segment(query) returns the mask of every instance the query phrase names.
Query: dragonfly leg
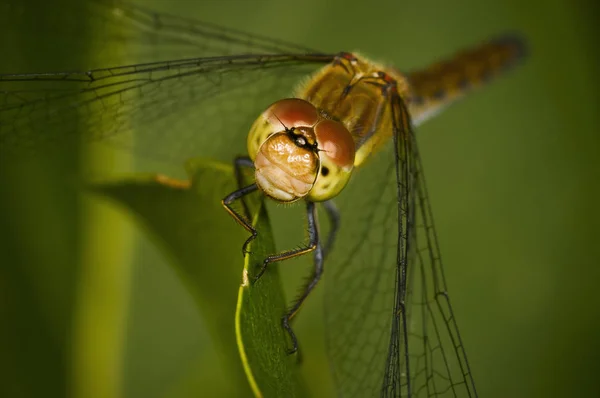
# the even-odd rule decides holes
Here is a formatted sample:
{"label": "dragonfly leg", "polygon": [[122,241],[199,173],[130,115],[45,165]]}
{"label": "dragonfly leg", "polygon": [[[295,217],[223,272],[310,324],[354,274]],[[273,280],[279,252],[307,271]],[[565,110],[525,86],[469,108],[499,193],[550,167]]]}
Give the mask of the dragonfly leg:
{"label": "dragonfly leg", "polygon": [[340,214],[338,209],[333,200],[328,200],[323,203],[327,215],[329,220],[330,225],[330,229],[326,243],[323,250],[323,255],[324,259],[331,251],[340,225]]}
{"label": "dragonfly leg", "polygon": [[300,296],[296,300],[282,319],[282,326],[288,333],[292,342],[292,348],[288,351],[288,355],[297,352],[298,348],[298,341],[291,327],[290,323],[292,319],[296,314],[305,300],[320,280],[323,272],[324,251],[319,241],[318,227],[316,219],[316,212],[314,203],[307,202],[308,227],[311,247],[314,252],[314,270],[313,274],[307,281]]}
{"label": "dragonfly leg", "polygon": [[230,205],[235,201],[257,190],[258,188],[256,184],[252,184],[248,186],[243,187],[233,192],[225,197],[221,202],[225,208],[234,219],[248,231],[252,234],[246,241],[242,247],[242,251],[244,255],[247,253],[247,248],[251,241],[255,239],[257,235],[256,229],[251,225],[249,216],[248,218],[243,216]]}
{"label": "dragonfly leg", "polygon": [[[237,156],[234,160],[234,171],[238,189],[242,189],[246,185],[244,179],[243,168],[254,168],[254,165],[251,159],[247,156]],[[251,221],[251,215],[247,204],[245,200],[242,200],[242,204],[246,218]]]}
{"label": "dragonfly leg", "polygon": [[307,246],[287,251],[266,257],[258,273],[254,279],[256,281],[263,275],[270,263],[281,261],[302,255],[314,251],[318,246],[318,236],[316,218],[316,207],[314,202],[307,201],[308,230],[309,232],[309,242]]}

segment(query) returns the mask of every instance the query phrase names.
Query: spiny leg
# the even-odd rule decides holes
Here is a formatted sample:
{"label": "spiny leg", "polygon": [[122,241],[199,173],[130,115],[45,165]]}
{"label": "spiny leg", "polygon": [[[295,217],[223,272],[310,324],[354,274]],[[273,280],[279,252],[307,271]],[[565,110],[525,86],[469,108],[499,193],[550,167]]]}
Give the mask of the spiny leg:
{"label": "spiny leg", "polygon": [[264,273],[268,267],[269,263],[281,261],[302,255],[308,253],[317,249],[318,243],[318,235],[316,223],[316,207],[314,202],[307,201],[308,224],[309,236],[309,242],[307,246],[287,251],[266,257],[259,272],[255,277],[255,281],[259,279]]}
{"label": "spiny leg", "polygon": [[316,208],[314,203],[307,201],[307,207],[308,227],[311,250],[314,250],[314,271],[313,276],[309,279],[304,287],[301,295],[296,300],[282,319],[282,326],[288,333],[292,342],[292,347],[287,354],[292,354],[298,351],[298,344],[296,336],[291,327],[290,323],[292,319],[298,311],[305,300],[317,284],[321,277],[323,270],[324,251],[319,241],[318,227],[316,219]]}
{"label": "spiny leg", "polygon": [[239,189],[226,196],[221,202],[225,208],[234,219],[248,231],[252,234],[246,241],[242,247],[242,251],[244,255],[247,253],[247,248],[251,241],[255,239],[257,235],[256,229],[252,226],[250,222],[250,217],[246,218],[236,211],[231,205],[234,201],[239,199],[259,189],[255,183],[248,186]]}
{"label": "spiny leg", "polygon": [[323,257],[326,258],[330,253],[333,247],[340,224],[340,214],[338,209],[333,200],[328,200],[323,203],[327,215],[329,220],[330,225],[330,229],[326,243],[323,250]]}

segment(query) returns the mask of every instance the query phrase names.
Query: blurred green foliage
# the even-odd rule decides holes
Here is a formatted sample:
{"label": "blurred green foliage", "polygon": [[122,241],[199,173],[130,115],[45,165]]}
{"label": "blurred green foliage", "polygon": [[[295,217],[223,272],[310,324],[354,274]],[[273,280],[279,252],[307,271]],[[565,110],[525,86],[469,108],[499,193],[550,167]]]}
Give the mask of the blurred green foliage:
{"label": "blurred green foliage", "polygon": [[222,221],[228,215],[223,212],[221,198],[236,189],[233,167],[215,162],[195,160],[186,162],[189,180],[171,180],[159,175],[135,177],[96,183],[90,187],[92,191],[115,201],[131,211],[154,239],[193,298],[219,356],[220,375],[210,382],[213,396],[251,396],[251,387],[257,396],[297,396],[305,390],[299,380],[296,364],[297,356],[287,357],[285,350],[287,335],[281,326],[282,310],[287,306],[277,268],[270,269],[258,282],[253,279],[266,256],[275,253],[274,241],[265,209],[257,194],[246,198],[250,211],[258,216],[254,226],[260,233],[248,248],[249,253],[242,271],[234,266],[240,264],[240,252],[227,250],[227,242],[233,238],[243,238],[244,230],[232,223]]}
{"label": "blurred green foliage", "polygon": [[[522,32],[530,41],[531,56],[523,66],[419,128],[419,141],[453,304],[481,397],[597,396],[599,304],[596,286],[600,276],[597,228],[600,224],[599,197],[600,143],[597,4],[587,1],[399,1],[368,4],[358,1],[279,2],[275,0],[206,2],[152,0],[143,4],[166,11],[301,43],[325,51],[358,50],[406,70],[426,64],[465,46],[507,30]],[[212,396],[221,392],[218,347],[209,337],[209,326],[196,310],[193,293],[178,277],[151,239],[131,227],[133,217],[111,204],[81,195],[79,182],[90,176],[120,175],[134,169],[181,176],[183,168],[100,148],[80,150],[78,137],[69,137],[60,149],[40,152],[31,157],[5,156],[0,163],[0,397],[175,397]],[[61,20],[61,12],[77,1],[55,0],[52,14],[28,12],[47,2],[32,0],[25,3],[0,0],[0,73],[82,69],[119,64],[119,48],[104,48],[85,20]],[[321,286],[304,307],[295,327],[305,349],[302,370],[313,396],[328,396],[331,392],[322,337]],[[302,209],[268,205],[278,248],[294,247],[302,238]],[[280,268],[289,297],[310,267],[310,257],[289,262]],[[221,253],[238,253],[244,239],[243,230],[223,244]],[[72,27],[79,35],[61,35],[60,26]],[[217,263],[218,258],[202,258],[203,263]]]}
{"label": "blurred green foliage", "polygon": [[[92,185],[90,190],[126,207],[149,233],[155,243],[161,250],[193,299],[196,307],[205,322],[211,341],[219,355],[217,379],[213,384],[223,389],[214,394],[220,396],[251,395],[236,344],[234,312],[237,304],[237,294],[241,276],[240,270],[226,265],[240,264],[240,252],[230,251],[224,243],[233,237],[244,239],[243,229],[236,228],[234,224],[225,222],[220,201],[225,193],[235,190],[235,181],[231,167],[189,161],[187,167],[191,186],[181,185],[180,181],[171,181],[155,176],[128,177],[114,181],[99,182]],[[221,253],[207,261],[206,255],[213,252]]]}

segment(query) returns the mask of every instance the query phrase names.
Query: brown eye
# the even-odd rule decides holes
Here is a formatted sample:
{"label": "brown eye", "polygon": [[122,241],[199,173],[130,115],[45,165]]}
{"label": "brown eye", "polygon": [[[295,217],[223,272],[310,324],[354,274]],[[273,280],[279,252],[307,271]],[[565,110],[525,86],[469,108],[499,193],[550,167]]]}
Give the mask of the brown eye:
{"label": "brown eye", "polygon": [[317,141],[322,152],[322,156],[328,157],[336,166],[348,169],[353,167],[355,156],[355,145],[351,135],[343,124],[332,120],[324,120],[315,125],[315,132],[317,136]]}

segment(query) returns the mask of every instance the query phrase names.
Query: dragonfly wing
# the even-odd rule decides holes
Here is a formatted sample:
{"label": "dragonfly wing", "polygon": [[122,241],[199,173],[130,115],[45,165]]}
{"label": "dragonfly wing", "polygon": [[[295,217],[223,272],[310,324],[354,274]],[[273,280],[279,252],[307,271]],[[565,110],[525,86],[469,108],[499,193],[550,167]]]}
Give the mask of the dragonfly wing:
{"label": "dragonfly wing", "polygon": [[[405,188],[399,196],[396,175],[396,157],[401,166],[407,162],[405,154],[400,154],[403,158],[397,157],[393,145],[386,145],[378,154],[373,154],[368,163],[354,171],[353,177],[336,200],[341,215],[340,226],[335,245],[325,264],[325,281],[326,341],[334,379],[340,397],[368,397],[379,396],[382,392],[382,382],[386,373],[392,327],[399,327],[406,315],[395,308],[397,282],[395,278],[400,266],[398,261],[405,262],[407,255],[406,220],[399,216],[399,197],[406,198],[408,192]],[[406,345],[394,347],[394,352],[403,357],[400,353]],[[404,232],[399,235],[399,221]],[[403,203],[401,212],[406,210],[407,204]],[[398,367],[403,367],[406,363],[398,363]],[[400,238],[402,248],[398,250]],[[394,337],[401,340],[397,332]]]}
{"label": "dragonfly wing", "polygon": [[413,266],[414,280],[409,289],[407,303],[411,311],[410,322],[410,345],[411,371],[415,396],[468,397],[477,397],[475,385],[447,290],[442,263],[420,159],[415,148],[415,177],[417,181],[415,192],[417,196],[416,213],[415,243],[409,258],[409,263]]}
{"label": "dragonfly wing", "polygon": [[[408,249],[406,297],[402,307],[400,299],[396,304],[399,309],[406,308],[409,361],[410,387],[413,397],[476,397],[477,393],[453,311],[451,306],[444,274],[442,261],[417,143],[409,122],[409,117],[405,107],[400,103],[399,122],[409,142],[407,151],[410,188],[408,223]],[[389,368],[392,362],[388,361],[388,372],[390,379],[384,381],[384,385],[392,385],[394,372]],[[402,292],[402,285],[396,290]],[[400,150],[404,149],[404,145],[399,145]],[[402,280],[400,271],[398,279]]]}
{"label": "dragonfly wing", "polygon": [[[71,40],[92,38],[88,47],[109,51],[116,42],[127,46],[126,55],[118,58],[139,63],[128,66],[60,73],[0,74],[0,152],[21,147],[37,147],[41,144],[58,143],[68,135],[83,134],[86,139],[107,141],[116,146],[132,147],[145,156],[180,163],[191,156],[209,156],[228,161],[234,156],[245,152],[244,137],[253,120],[272,102],[292,95],[295,84],[322,64],[331,60],[333,56],[307,56],[307,49],[288,43],[189,19],[154,12],[120,0],[93,0],[75,3],[58,13],[49,2],[37,7],[15,6],[15,22],[20,11],[60,20],[53,35],[63,35]],[[86,29],[94,29],[93,34],[86,34]],[[187,55],[193,58],[180,58]]]}
{"label": "dragonfly wing", "polygon": [[[133,145],[146,155],[180,162],[190,156],[209,156],[228,161],[234,155],[245,152],[244,137],[254,119],[273,101],[291,95],[294,83],[331,57],[314,58],[298,55],[247,55],[241,56],[203,58],[146,64],[73,73],[21,75],[0,75],[0,140],[2,148],[21,146],[36,146],[41,143],[60,142],[60,137],[81,132],[90,140],[111,140],[118,145]],[[139,135],[139,139],[131,136],[134,132]]]}
{"label": "dragonfly wing", "polygon": [[94,0],[98,9],[110,7],[109,11],[123,19],[127,26],[136,27],[145,34],[143,42],[150,44],[155,51],[167,51],[171,52],[177,49],[181,51],[201,51],[204,55],[212,52],[216,55],[252,53],[313,53],[317,51],[307,47],[279,39],[253,34],[236,29],[228,28],[207,22],[158,12],[122,0],[111,0],[107,2],[103,0]]}
{"label": "dragonfly wing", "polygon": [[148,57],[152,59],[172,59],[204,56],[275,53],[315,53],[316,51],[309,48],[282,40],[254,34],[231,28],[221,26],[204,21],[157,12],[129,2],[120,0],[92,0],[88,6],[92,17],[99,21],[103,27],[111,33],[110,39],[116,41],[135,41],[137,48],[137,56],[139,60]]}
{"label": "dragonfly wing", "polygon": [[[84,48],[91,48],[95,53],[119,44],[124,44],[129,47],[124,55],[124,63],[137,63],[160,60],[244,54],[254,54],[315,53],[319,51],[278,39],[254,34],[240,30],[221,26],[212,23],[155,11],[133,3],[121,0],[91,0],[72,2],[59,8],[54,2],[41,2],[34,4],[9,0],[5,9],[7,20],[15,24],[24,17],[27,21],[41,19],[52,22],[52,32],[45,32],[44,43],[50,43],[49,37],[71,42],[78,39],[83,40]],[[22,29],[19,34],[27,34],[30,30]],[[38,38],[43,35],[38,31],[34,31]]]}
{"label": "dragonfly wing", "polygon": [[476,397],[474,385],[446,290],[440,257],[416,144],[408,114],[400,98],[396,97],[391,103],[395,117],[394,145],[389,145],[358,171],[338,202],[342,216],[338,247],[334,249],[326,265],[326,319],[327,343],[335,381],[341,396],[360,397],[370,396],[403,397]]}

